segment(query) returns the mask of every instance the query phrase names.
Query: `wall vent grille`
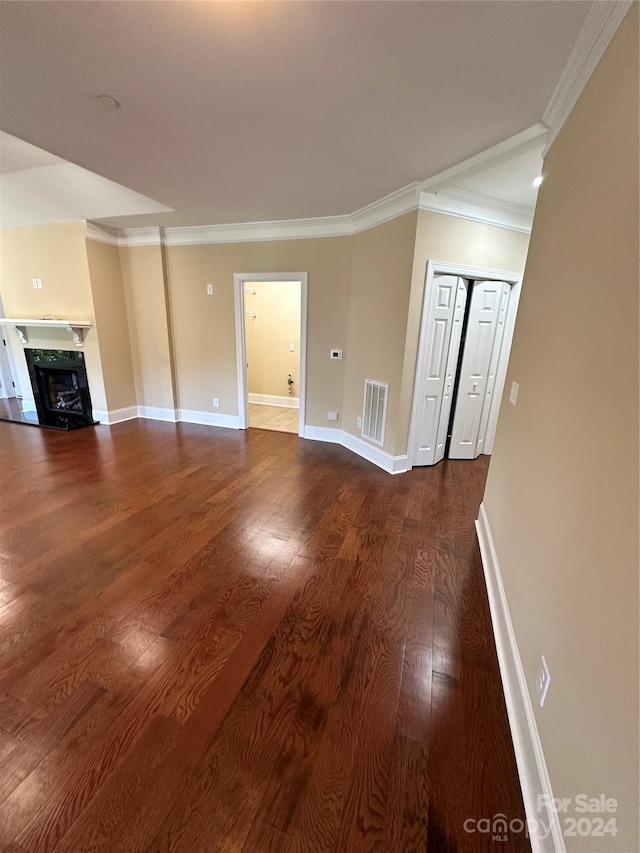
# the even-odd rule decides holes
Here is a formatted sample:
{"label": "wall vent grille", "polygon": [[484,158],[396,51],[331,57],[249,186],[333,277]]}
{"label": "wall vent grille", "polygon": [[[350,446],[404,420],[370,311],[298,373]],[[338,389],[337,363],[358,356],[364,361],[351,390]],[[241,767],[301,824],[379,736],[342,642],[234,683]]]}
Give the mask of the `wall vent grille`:
{"label": "wall vent grille", "polygon": [[365,384],[364,404],[361,436],[379,446],[384,446],[388,393],[388,384],[366,379]]}

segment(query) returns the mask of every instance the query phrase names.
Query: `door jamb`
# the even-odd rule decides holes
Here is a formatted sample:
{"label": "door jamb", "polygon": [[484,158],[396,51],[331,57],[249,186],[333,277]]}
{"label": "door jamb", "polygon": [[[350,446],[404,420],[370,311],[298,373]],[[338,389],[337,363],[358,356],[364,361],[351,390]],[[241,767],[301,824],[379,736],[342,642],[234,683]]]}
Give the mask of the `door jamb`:
{"label": "door jamb", "polygon": [[462,278],[502,281],[509,283],[512,287],[507,314],[505,330],[500,352],[492,401],[483,453],[487,454],[491,452],[504,388],[522,282],[522,274],[509,271],[436,261],[429,259],[427,263],[425,282],[422,301],[422,312],[412,400],[408,447],[408,459],[412,468],[415,457],[418,434],[418,389],[422,386],[424,362],[427,344],[426,335],[430,320],[428,308],[434,277],[440,274],[458,276]]}
{"label": "door jamb", "polygon": [[250,282],[275,282],[288,281],[301,282],[300,340],[300,351],[299,412],[298,435],[304,438],[306,417],[307,323],[307,304],[308,276],[307,272],[285,273],[234,273],[234,298],[236,345],[236,360],[239,422],[239,429],[247,429],[249,424],[248,413],[248,398],[246,356],[245,297],[245,283]]}

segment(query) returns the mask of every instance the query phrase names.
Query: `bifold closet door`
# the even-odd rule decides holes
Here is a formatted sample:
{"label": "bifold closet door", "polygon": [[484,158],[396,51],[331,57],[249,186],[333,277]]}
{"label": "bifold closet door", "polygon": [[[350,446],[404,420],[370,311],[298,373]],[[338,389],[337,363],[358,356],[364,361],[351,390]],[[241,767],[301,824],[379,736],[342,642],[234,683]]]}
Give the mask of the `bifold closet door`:
{"label": "bifold closet door", "polygon": [[[418,367],[418,383],[416,387],[416,407],[414,415],[417,420],[415,448],[413,466],[431,465],[443,458],[446,440],[446,427],[448,423],[460,337],[466,302],[466,283],[458,276],[440,275],[434,277],[428,304],[426,308],[426,325],[421,331],[427,344]],[[445,408],[446,418],[443,437],[440,427]],[[452,362],[451,354],[455,348],[455,357]]]}
{"label": "bifold closet door", "polygon": [[488,281],[476,281],[473,286],[464,350],[460,370],[459,382],[448,457],[455,459],[475,459],[482,451],[493,395],[496,373],[505,326],[509,298],[511,287],[506,282]]}

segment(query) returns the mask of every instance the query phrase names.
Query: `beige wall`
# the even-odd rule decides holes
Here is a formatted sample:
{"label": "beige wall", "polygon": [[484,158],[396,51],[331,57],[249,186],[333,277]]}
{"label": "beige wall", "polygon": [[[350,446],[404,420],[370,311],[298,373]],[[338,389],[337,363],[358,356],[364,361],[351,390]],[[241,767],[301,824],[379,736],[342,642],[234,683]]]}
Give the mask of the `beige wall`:
{"label": "beige wall", "polygon": [[168,309],[163,256],[163,250],[159,245],[127,248],[120,248],[120,258],[128,321],[137,402],[139,406],[173,411],[176,407]]}
{"label": "beige wall", "polygon": [[118,247],[93,240],[86,240],[86,251],[94,308],[96,327],[103,371],[103,378],[108,410],[112,411],[136,405],[136,397],[124,292],[123,287]]}
{"label": "beige wall", "polygon": [[[273,396],[290,396],[295,398],[299,397],[300,364],[301,283],[293,281],[279,282],[248,282],[245,286],[246,290],[252,290],[256,293],[245,292],[247,364],[248,393]],[[288,378],[289,374],[294,382],[289,395]],[[291,352],[289,346],[292,342],[295,349]],[[250,313],[256,313],[258,317],[249,317]]]}
{"label": "beige wall", "polygon": [[[0,289],[6,314],[10,317],[40,318],[53,314],[62,319],[87,319],[95,324],[95,315],[85,245],[83,222],[75,222],[52,225],[4,229],[0,233]],[[93,408],[104,411],[107,407],[98,337],[95,326],[86,332],[84,350]],[[74,345],[69,335],[62,330],[38,330],[32,327],[28,332],[30,346],[72,350]],[[11,329],[9,335],[24,399],[33,399],[23,348]],[[43,289],[34,289],[31,282],[34,277],[43,279]]]}
{"label": "beige wall", "polygon": [[[341,410],[344,382],[344,362],[329,361],[329,350],[333,347],[345,348],[351,259],[349,238],[319,238],[285,241],[167,247],[166,262],[179,406],[184,409],[213,412],[213,397],[219,397],[218,414],[238,415],[233,273],[308,272],[307,398],[306,416],[308,424],[327,425],[326,414],[329,409]],[[206,283],[214,284],[214,295],[206,295]]]}
{"label": "beige wall", "polygon": [[403,345],[404,349],[401,373],[402,378],[398,407],[395,454],[402,455],[407,452],[408,437],[420,330],[421,315],[424,298],[426,270],[428,260],[502,270],[521,273],[524,269],[530,236],[521,232],[446,215],[420,210],[418,216],[408,307],[408,317]]}
{"label": "beige wall", "polygon": [[402,374],[403,344],[406,330],[416,229],[417,213],[412,212],[351,237],[353,244],[353,267],[349,307],[347,346],[345,354],[345,380],[342,425],[347,432],[359,436],[361,431],[357,426],[357,417],[362,414],[365,379],[371,379],[389,383],[389,392],[384,449],[392,454],[395,446],[398,408]]}
{"label": "beige wall", "polygon": [[[547,156],[535,219],[507,383],[520,382],[517,408],[504,403],[484,498],[555,797],[605,794],[618,800],[618,835],[613,838],[566,838],[568,850],[625,853],[638,849],[638,574],[639,564],[638,443],[639,137],[638,4],[634,4]],[[551,669],[551,687],[543,710],[536,702],[535,677],[542,653]]]}

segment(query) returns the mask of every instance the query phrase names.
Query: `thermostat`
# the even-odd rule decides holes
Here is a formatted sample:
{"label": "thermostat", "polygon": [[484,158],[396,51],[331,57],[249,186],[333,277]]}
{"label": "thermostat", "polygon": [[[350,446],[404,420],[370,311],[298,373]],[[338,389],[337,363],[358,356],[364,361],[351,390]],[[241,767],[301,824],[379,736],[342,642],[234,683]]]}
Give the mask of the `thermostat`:
{"label": "thermostat", "polygon": [[341,349],[331,349],[330,352],[330,359],[333,360],[342,360],[343,355]]}

